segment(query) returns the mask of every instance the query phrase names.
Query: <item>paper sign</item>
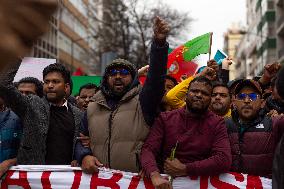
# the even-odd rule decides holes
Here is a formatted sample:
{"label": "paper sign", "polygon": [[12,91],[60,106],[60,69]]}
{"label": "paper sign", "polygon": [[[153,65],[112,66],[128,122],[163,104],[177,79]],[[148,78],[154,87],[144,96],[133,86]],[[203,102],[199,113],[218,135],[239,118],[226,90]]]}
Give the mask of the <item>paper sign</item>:
{"label": "paper sign", "polygon": [[22,62],[16,75],[14,79],[14,82],[16,82],[25,77],[34,77],[40,80],[41,81],[43,81],[42,73],[44,68],[49,65],[55,63],[56,63],[56,59],[35,58],[31,57],[25,57],[22,61]]}

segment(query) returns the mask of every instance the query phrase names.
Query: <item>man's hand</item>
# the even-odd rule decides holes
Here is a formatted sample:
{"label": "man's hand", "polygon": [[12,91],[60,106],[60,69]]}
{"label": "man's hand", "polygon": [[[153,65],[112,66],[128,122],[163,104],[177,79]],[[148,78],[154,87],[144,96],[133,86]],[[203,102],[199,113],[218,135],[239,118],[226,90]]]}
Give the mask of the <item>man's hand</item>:
{"label": "man's hand", "polygon": [[232,58],[228,57],[226,58],[222,61],[222,69],[229,70],[229,66],[233,63]]}
{"label": "man's hand", "polygon": [[17,161],[15,157],[14,159],[11,159],[3,161],[0,165],[0,179],[6,172],[7,171],[8,171],[11,166],[15,165]]}
{"label": "man's hand", "polygon": [[196,77],[205,77],[212,81],[216,80],[217,77],[216,72],[213,68],[207,67],[205,67],[202,72],[196,75]]}
{"label": "man's hand", "polygon": [[156,189],[172,189],[172,185],[171,184],[168,180],[164,178],[157,172],[153,172],[151,175],[151,179],[152,183]]}
{"label": "man's hand", "polygon": [[263,84],[269,83],[273,77],[275,77],[278,72],[281,68],[281,64],[277,62],[276,63],[270,64],[265,65],[264,68],[264,72],[262,76],[259,81]]}
{"label": "man's hand", "polygon": [[214,59],[212,59],[207,62],[207,67],[214,69],[216,73],[217,73],[219,69],[219,65],[217,63]]}
{"label": "man's hand", "polygon": [[186,165],[182,163],[177,159],[176,158],[172,160],[169,159],[169,158],[165,161],[164,165],[164,169],[165,173],[170,175],[174,177],[183,176],[187,176],[187,170]]}
{"label": "man's hand", "polygon": [[79,165],[77,161],[78,160],[73,160],[71,163],[71,167],[79,167]]}
{"label": "man's hand", "polygon": [[147,65],[143,67],[138,70],[138,76],[147,76],[148,71],[149,69],[149,65]]}
{"label": "man's hand", "polygon": [[80,132],[80,137],[77,137],[77,139],[81,140],[82,145],[85,147],[90,147],[90,137],[88,136],[86,136],[81,133]]}
{"label": "man's hand", "polygon": [[162,44],[166,42],[166,39],[170,31],[170,28],[167,22],[159,17],[156,17],[153,28],[154,32],[154,40],[158,42],[160,44]]}
{"label": "man's hand", "polygon": [[81,167],[84,172],[88,174],[92,174],[98,172],[98,167],[102,167],[103,165],[104,164],[100,163],[96,157],[89,155],[88,155],[84,157],[82,161],[82,165]]}
{"label": "man's hand", "polygon": [[31,49],[33,44],[37,39],[37,38],[43,34],[48,30],[49,22],[51,16],[56,9],[57,5],[57,0],[2,0],[0,3],[0,34],[1,38],[0,49],[0,71],[4,66],[4,64],[10,63],[16,59],[25,56]]}

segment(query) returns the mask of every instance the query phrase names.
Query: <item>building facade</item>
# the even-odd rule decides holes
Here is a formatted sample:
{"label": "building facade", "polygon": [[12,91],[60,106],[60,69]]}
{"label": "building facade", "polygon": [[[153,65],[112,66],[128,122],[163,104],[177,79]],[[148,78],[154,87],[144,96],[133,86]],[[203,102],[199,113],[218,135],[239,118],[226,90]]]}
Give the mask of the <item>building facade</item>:
{"label": "building facade", "polygon": [[238,66],[243,68],[239,75],[240,76],[251,78],[262,74],[263,68],[266,64],[271,63],[278,60],[277,54],[276,21],[276,5],[275,0],[247,0],[247,28],[246,33],[241,40],[236,53],[237,64],[242,64]]}
{"label": "building facade", "polygon": [[284,0],[276,0],[276,24],[277,42],[277,51],[278,61],[283,64],[284,64]]}
{"label": "building facade", "polygon": [[[237,62],[235,56],[237,49],[238,45],[244,34],[244,29],[239,25],[241,24],[232,24],[232,25],[224,35],[224,49],[223,49],[226,54],[233,59],[234,62]],[[237,72],[239,71],[238,66],[239,65],[233,64],[234,65],[230,66],[230,80],[232,80],[236,78],[238,74]]]}
{"label": "building facade", "polygon": [[89,75],[96,75],[100,70],[99,62],[94,51],[96,47],[95,36],[96,38],[96,24],[95,19],[99,7],[94,0],[60,0],[60,5],[57,12],[53,17],[51,21],[52,25],[50,32],[37,41],[37,42],[34,46],[32,57],[49,58],[56,58],[58,62],[62,63],[73,72],[74,71],[79,68],[85,73]]}

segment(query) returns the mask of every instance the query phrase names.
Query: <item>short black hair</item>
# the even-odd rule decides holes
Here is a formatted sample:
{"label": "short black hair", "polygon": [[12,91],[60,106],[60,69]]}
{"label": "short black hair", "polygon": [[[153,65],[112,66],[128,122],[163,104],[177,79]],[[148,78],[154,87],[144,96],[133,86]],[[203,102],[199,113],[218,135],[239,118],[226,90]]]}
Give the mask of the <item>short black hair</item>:
{"label": "short black hair", "polygon": [[165,81],[167,79],[172,81],[174,84],[175,85],[179,84],[178,83],[177,80],[173,77],[169,75],[166,75],[165,77]]}
{"label": "short black hair", "polygon": [[43,83],[39,80],[37,78],[31,77],[26,77],[24,78],[23,78],[17,82],[16,87],[18,88],[19,85],[23,83],[31,83],[35,85],[36,89],[36,93],[39,97],[43,97]]}
{"label": "short black hair", "polygon": [[56,64],[51,64],[48,66],[44,68],[43,73],[43,77],[44,79],[46,75],[52,72],[57,72],[61,73],[61,74],[63,78],[65,83],[71,84],[71,76],[70,71],[66,69],[64,65],[59,63],[54,63]]}
{"label": "short black hair", "polygon": [[226,88],[229,92],[230,98],[232,95],[232,93],[231,93],[229,88],[228,85],[223,82],[217,81],[216,81],[212,83],[213,87],[213,89],[217,87],[222,87]]}
{"label": "short black hair", "polygon": [[95,89],[96,92],[98,89],[97,85],[96,85],[92,83],[88,83],[80,87],[79,92],[79,96],[81,92],[83,89]]}
{"label": "short black hair", "polygon": [[211,81],[207,78],[203,76],[200,77],[197,77],[193,79],[189,85],[188,89],[189,87],[190,89],[190,85],[195,82],[205,83],[206,85],[211,86],[209,87],[213,89],[213,86]]}

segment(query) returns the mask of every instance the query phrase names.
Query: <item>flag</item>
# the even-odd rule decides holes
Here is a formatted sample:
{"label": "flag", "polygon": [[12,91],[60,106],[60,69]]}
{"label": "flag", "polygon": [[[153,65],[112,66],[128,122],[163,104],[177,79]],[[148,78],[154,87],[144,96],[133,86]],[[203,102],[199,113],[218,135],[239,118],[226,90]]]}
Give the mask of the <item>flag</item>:
{"label": "flag", "polygon": [[79,66],[74,73],[73,71],[73,74],[71,75],[76,76],[80,76],[84,75],[84,74],[81,68]]}
{"label": "flag", "polygon": [[212,34],[211,32],[197,37],[189,41],[175,49],[168,55],[168,62],[167,66],[168,70],[168,74],[180,81],[181,76],[185,75],[189,76],[194,75],[194,74],[199,66],[197,62],[196,63],[194,59],[198,56],[202,54],[207,54],[208,52],[210,57],[211,49],[211,42]]}

